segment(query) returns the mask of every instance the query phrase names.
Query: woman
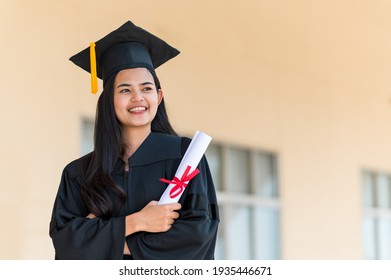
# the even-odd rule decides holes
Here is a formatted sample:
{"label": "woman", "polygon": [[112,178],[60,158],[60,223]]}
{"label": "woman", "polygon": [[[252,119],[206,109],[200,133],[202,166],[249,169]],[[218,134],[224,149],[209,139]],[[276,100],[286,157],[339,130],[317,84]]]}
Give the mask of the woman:
{"label": "woman", "polygon": [[191,140],[177,136],[170,124],[166,113],[162,89],[154,69],[180,53],[160,39],[135,25],[129,21],[94,44],[71,58],[75,64],[103,80],[104,89],[99,99],[97,107],[93,152],[68,164],[64,169],[54,206],[50,228],[50,235],[53,241],[57,259],[213,259],[219,218],[215,191],[207,162],[204,156],[198,167],[200,173],[190,181],[178,203],[158,205],[157,202],[167,186],[160,178],[173,178],[177,168]]}

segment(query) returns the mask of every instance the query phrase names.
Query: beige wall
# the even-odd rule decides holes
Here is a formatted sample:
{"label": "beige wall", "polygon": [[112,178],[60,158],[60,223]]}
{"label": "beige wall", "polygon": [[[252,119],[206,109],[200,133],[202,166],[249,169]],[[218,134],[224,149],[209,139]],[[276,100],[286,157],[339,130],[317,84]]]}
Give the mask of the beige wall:
{"label": "beige wall", "polygon": [[389,33],[391,25],[391,2],[382,0],[273,1],[261,0],[230,1],[226,0],[156,1],[136,0],[82,0],[59,1],[0,0],[0,77],[1,157],[0,212],[2,216],[0,230],[0,259],[50,259],[54,256],[48,229],[52,205],[63,167],[80,154],[80,116],[93,116],[97,97],[89,94],[89,76],[68,61],[69,57],[129,19],[165,39],[182,51],[180,56],[158,69],[165,93],[172,122],[180,133],[192,135],[196,129],[203,130],[219,141],[277,152],[278,157],[282,208],[282,255],[284,259],[362,259],[361,223],[361,170],[367,168],[391,173],[391,81],[391,37]]}

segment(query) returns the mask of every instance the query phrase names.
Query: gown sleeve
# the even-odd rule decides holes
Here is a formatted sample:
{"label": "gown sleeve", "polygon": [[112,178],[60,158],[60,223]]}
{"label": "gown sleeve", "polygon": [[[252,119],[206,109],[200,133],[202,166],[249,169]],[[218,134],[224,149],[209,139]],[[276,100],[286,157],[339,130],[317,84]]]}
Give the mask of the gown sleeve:
{"label": "gown sleeve", "polygon": [[219,221],[218,207],[213,183],[208,165],[204,156],[198,167],[201,172],[190,181],[183,194],[180,200],[182,207],[179,212],[180,216],[175,222],[169,231],[161,233],[138,232],[126,237],[126,241],[134,259],[186,259],[191,260],[214,259],[214,252]]}
{"label": "gown sleeve", "polygon": [[84,259],[122,259],[125,239],[125,217],[112,218],[108,220],[104,220],[97,218],[91,219],[85,218],[89,213],[81,199],[80,190],[80,186],[77,180],[74,176],[70,175],[69,168],[65,168],[63,172],[58,192],[55,201],[50,224],[50,229],[49,234],[52,239],[55,250],[55,259],[71,259],[75,260]]}

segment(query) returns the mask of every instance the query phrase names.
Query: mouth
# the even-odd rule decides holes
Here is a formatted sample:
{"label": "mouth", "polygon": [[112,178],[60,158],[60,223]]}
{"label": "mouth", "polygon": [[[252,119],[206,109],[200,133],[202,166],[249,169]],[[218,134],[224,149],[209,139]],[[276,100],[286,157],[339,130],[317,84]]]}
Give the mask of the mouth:
{"label": "mouth", "polygon": [[128,109],[128,112],[132,113],[143,112],[147,110],[147,107],[141,106],[136,106],[138,107],[133,107]]}

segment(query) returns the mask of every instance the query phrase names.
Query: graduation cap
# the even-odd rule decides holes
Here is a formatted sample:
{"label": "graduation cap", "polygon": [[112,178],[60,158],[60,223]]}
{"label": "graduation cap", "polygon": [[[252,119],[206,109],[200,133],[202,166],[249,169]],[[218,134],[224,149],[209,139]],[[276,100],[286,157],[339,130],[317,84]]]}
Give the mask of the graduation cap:
{"label": "graduation cap", "polygon": [[122,70],[126,69],[143,67],[148,69],[157,80],[155,69],[180,53],[179,51],[171,46],[161,39],[128,21],[120,27],[107,35],[98,41],[91,43],[89,47],[70,58],[71,61],[91,74],[91,87],[92,93],[97,93],[97,78],[102,78],[104,85],[108,78]]}

